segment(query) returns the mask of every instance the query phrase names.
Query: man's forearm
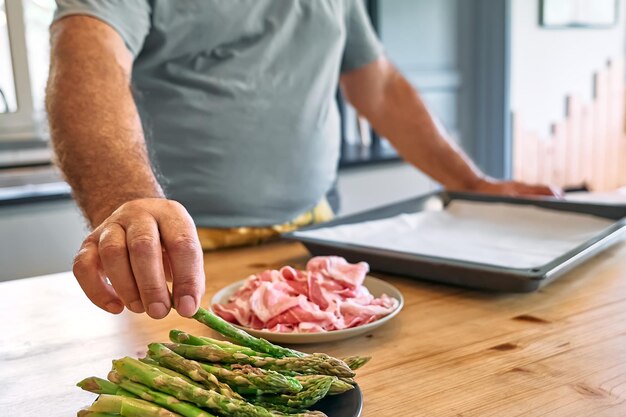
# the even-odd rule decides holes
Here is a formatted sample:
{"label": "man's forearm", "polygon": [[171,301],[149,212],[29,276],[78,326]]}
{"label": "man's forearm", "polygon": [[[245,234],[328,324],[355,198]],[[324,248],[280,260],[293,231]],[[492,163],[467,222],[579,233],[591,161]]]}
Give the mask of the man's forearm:
{"label": "man's forearm", "polygon": [[110,27],[94,19],[76,16],[64,19],[55,24],[52,31],[51,67],[47,90],[47,108],[53,143],[60,166],[72,188],[78,203],[93,227],[98,225],[123,203],[134,199],[148,197],[162,197],[163,193],[151,169],[140,120],[130,89],[130,71],[132,60],[121,39]]}
{"label": "man's forearm", "polygon": [[[484,177],[480,171],[456,144],[447,139],[438,128],[425,105],[413,87],[388,61],[382,60],[371,74],[356,74],[361,84],[367,82],[371,87],[363,93],[357,88],[350,88],[349,101],[358,103],[357,109],[367,118],[378,133],[389,139],[404,159],[412,164],[447,188],[455,190],[470,190]],[[351,79],[345,80],[350,83]]]}

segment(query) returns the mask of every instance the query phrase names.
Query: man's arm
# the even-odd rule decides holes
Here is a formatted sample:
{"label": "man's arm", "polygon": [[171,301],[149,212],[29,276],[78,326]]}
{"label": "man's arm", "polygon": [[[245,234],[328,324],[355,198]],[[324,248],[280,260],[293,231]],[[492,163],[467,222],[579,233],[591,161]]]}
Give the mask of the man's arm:
{"label": "man's arm", "polygon": [[[171,308],[171,300],[165,279],[165,269],[172,269],[174,301],[179,313],[188,316],[196,312],[204,287],[202,253],[192,219],[180,204],[166,199],[152,171],[146,149],[141,123],[130,89],[132,57],[118,33],[106,24],[96,19],[84,16],[71,16],[56,22],[51,29],[51,62],[46,101],[52,139],[58,162],[73,190],[75,198],[94,230],[85,240],[74,262],[74,272],[83,290],[94,304],[112,313],[122,312],[124,303],[130,310],[139,313],[145,311],[153,318],[165,317]],[[106,276],[113,286],[105,283]]]}
{"label": "man's arm", "polygon": [[512,195],[529,194],[555,195],[549,187],[527,185],[515,182],[499,182],[485,176],[472,162],[456,144],[446,138],[438,128],[425,105],[413,87],[387,59],[383,57],[365,66],[342,75],[341,84],[344,93],[349,101],[361,114],[367,118],[377,132],[389,139],[402,157],[448,189],[458,191],[471,191]]}

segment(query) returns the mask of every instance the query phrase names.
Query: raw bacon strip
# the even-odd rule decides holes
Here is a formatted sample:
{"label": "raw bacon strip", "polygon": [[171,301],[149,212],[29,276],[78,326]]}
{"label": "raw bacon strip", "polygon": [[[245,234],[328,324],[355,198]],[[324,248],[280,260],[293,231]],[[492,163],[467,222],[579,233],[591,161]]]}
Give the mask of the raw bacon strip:
{"label": "raw bacon strip", "polygon": [[307,264],[307,269],[303,271],[287,266],[277,270],[268,270],[249,277],[241,288],[224,304],[217,304],[213,306],[215,312],[227,321],[259,330],[287,333],[307,333],[331,331],[354,327],[370,323],[393,312],[398,306],[398,300],[384,295],[376,299],[362,284],[370,267],[366,263],[350,264],[342,257],[314,257]]}
{"label": "raw bacon strip", "polygon": [[263,322],[267,322],[276,316],[300,304],[299,296],[291,295],[292,289],[289,285],[284,282],[274,282],[276,283],[263,282],[252,294],[249,300],[251,312]]}
{"label": "raw bacon strip", "polygon": [[333,279],[345,283],[348,287],[357,288],[361,286],[366,275],[369,271],[369,265],[364,262],[353,264],[348,263],[344,258],[335,256],[330,256],[326,257],[313,257],[307,264],[307,270],[313,272],[320,272],[324,277]]}

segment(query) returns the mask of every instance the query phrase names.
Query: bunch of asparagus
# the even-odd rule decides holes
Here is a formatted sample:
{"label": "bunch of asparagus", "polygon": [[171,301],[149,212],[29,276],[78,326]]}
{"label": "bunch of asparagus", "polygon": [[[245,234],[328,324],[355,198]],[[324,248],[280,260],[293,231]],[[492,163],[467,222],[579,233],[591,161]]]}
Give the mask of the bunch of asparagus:
{"label": "bunch of asparagus", "polygon": [[216,417],[273,417],[282,416],[305,417],[324,417],[325,413],[307,410],[327,395],[338,395],[354,388],[354,371],[369,361],[369,357],[349,357],[342,360],[320,353],[308,354],[276,345],[250,335],[204,309],[199,309],[194,318],[220,333],[230,342],[196,336],[174,329],[169,334],[171,343],[150,343],[146,357],[139,359],[127,357],[113,361],[113,366],[107,380],[91,376],[76,384],[82,389],[99,394],[98,399],[89,407],[78,412],[78,416],[101,417],[113,416],[136,417]]}

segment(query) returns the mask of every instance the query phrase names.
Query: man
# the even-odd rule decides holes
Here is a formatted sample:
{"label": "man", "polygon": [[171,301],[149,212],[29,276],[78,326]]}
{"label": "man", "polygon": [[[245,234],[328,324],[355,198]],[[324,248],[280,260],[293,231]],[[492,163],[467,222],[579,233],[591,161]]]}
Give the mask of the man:
{"label": "man", "polygon": [[[202,252],[195,225],[209,239],[232,230],[252,235],[300,224],[327,210],[324,197],[335,180],[339,146],[339,121],[334,96],[338,82],[349,101],[408,161],[449,189],[502,194],[551,194],[550,189],[494,180],[484,176],[455,145],[441,135],[416,92],[385,57],[359,0],[57,0],[58,10],[51,31],[51,66],[47,95],[47,106],[53,141],[59,163],[73,189],[77,201],[94,230],[85,240],[75,260],[74,272],[85,294],[98,306],[114,314],[127,309],[162,319],[173,305],[183,317],[196,313],[204,287]],[[165,283],[167,274],[173,278],[172,298]]]}

